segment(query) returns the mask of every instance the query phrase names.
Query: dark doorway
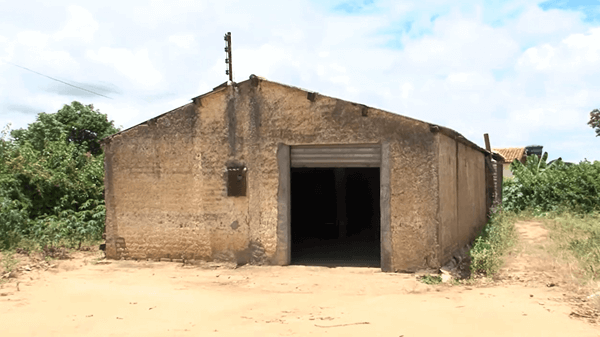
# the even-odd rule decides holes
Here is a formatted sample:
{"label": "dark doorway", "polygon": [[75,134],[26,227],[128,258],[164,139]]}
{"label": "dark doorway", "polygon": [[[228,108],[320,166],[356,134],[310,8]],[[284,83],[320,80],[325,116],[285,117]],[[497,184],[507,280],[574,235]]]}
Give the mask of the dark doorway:
{"label": "dark doorway", "polygon": [[379,168],[291,168],[291,263],[306,265],[380,267],[380,181]]}

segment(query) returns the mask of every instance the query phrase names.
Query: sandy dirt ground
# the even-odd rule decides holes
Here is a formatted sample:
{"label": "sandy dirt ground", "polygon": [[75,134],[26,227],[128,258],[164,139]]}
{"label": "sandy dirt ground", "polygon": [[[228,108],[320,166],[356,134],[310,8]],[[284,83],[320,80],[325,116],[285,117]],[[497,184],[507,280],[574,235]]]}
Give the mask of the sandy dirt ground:
{"label": "sandy dirt ground", "polygon": [[336,268],[301,266],[244,266],[233,269],[212,264],[201,267],[166,262],[98,261],[98,253],[81,253],[71,260],[51,261],[52,265],[20,266],[16,277],[0,287],[0,336],[304,336],[308,335],[341,336],[600,336],[600,329],[594,323],[595,317],[587,311],[581,296],[561,275],[562,270],[551,263],[543,269],[534,264],[544,265],[535,247],[546,240],[547,233],[539,223],[522,223],[518,226],[525,248],[512,254],[498,281],[492,283],[480,282],[470,285],[424,285],[412,274],[387,274],[373,268]]}

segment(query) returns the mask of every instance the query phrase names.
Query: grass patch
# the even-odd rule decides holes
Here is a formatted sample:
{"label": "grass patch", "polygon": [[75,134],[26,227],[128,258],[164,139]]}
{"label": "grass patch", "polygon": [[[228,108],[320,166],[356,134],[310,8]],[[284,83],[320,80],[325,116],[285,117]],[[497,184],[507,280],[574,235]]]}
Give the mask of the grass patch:
{"label": "grass patch", "polygon": [[479,275],[484,275],[490,277],[497,273],[502,265],[503,261],[503,256],[509,248],[515,244],[517,237],[514,223],[523,217],[521,215],[510,212],[499,211],[494,213],[479,235],[474,241],[473,246],[469,252],[471,259],[471,270],[472,276]]}
{"label": "grass patch", "polygon": [[9,251],[4,251],[2,255],[0,262],[0,266],[2,267],[2,274],[9,273],[11,273],[14,269],[14,267],[18,264],[19,260],[15,258],[14,253],[15,252]]}
{"label": "grass patch", "polygon": [[442,280],[441,276],[433,275],[425,275],[417,279],[421,282],[425,284],[432,285],[442,284]]}
{"label": "grass patch", "polygon": [[[13,271],[15,267],[20,261],[19,256],[26,256],[35,260],[40,259],[49,264],[55,260],[68,259],[72,257],[75,252],[90,252],[99,251],[98,247],[103,240],[86,240],[77,248],[70,247],[63,242],[59,242],[57,246],[42,246],[42,244],[35,240],[27,238],[20,241],[13,249],[7,250],[0,250],[0,277]],[[103,257],[98,258],[102,259]]]}
{"label": "grass patch", "polygon": [[570,212],[562,212],[560,213],[547,213],[543,215],[544,221],[546,225],[550,230],[550,237],[556,245],[559,255],[565,258],[573,257],[579,265],[581,273],[580,277],[589,280],[596,280],[600,279],[600,212],[581,214]]}

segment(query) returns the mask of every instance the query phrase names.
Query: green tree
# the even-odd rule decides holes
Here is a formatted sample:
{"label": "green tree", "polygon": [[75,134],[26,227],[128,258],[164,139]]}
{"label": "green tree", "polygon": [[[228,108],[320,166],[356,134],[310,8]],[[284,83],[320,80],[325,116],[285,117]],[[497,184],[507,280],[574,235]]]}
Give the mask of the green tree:
{"label": "green tree", "polygon": [[5,248],[17,241],[19,235],[32,238],[45,245],[55,245],[59,243],[76,244],[88,239],[100,237],[104,223],[103,180],[104,176],[103,163],[104,157],[99,143],[100,139],[118,131],[105,115],[94,109],[92,105],[85,105],[74,101],[71,105],[66,105],[55,114],[40,113],[35,122],[30,124],[26,129],[13,130],[10,134],[12,138],[7,137],[5,129],[0,147],[0,221],[5,220],[8,225],[0,226],[0,237],[6,234],[10,239],[2,244]]}
{"label": "green tree", "polygon": [[113,121],[108,121],[107,116],[94,109],[93,105],[84,105],[74,100],[71,105],[65,105],[57,112],[53,114],[42,113],[38,114],[36,121],[29,125],[27,129],[12,130],[11,135],[19,145],[29,142],[35,150],[42,151],[45,147],[47,142],[57,141],[61,140],[77,144],[79,150],[96,155],[101,153],[101,149],[98,141],[103,138],[118,131],[114,126]]}
{"label": "green tree", "polygon": [[590,120],[588,123],[591,127],[595,129],[596,135],[597,137],[600,136],[600,110],[596,109],[594,109],[594,110],[590,112]]}

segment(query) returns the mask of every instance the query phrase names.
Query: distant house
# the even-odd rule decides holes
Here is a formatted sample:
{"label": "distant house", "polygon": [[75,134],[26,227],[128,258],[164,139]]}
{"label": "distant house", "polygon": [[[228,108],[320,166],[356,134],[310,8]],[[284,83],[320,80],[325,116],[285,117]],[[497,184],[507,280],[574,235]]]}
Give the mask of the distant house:
{"label": "distant house", "polygon": [[539,145],[530,145],[525,147],[498,148],[492,149],[492,151],[500,154],[505,160],[503,166],[503,177],[513,178],[512,172],[510,169],[510,165],[514,160],[518,160],[522,163],[526,163],[527,156],[532,155],[536,155],[541,158],[542,154],[543,146]]}
{"label": "distant house", "polygon": [[505,160],[503,164],[503,177],[512,178],[513,176],[512,172],[510,169],[510,165],[514,160],[518,160],[522,163],[526,163],[527,152],[525,147],[514,147],[510,148],[495,148],[491,150],[500,154]]}

